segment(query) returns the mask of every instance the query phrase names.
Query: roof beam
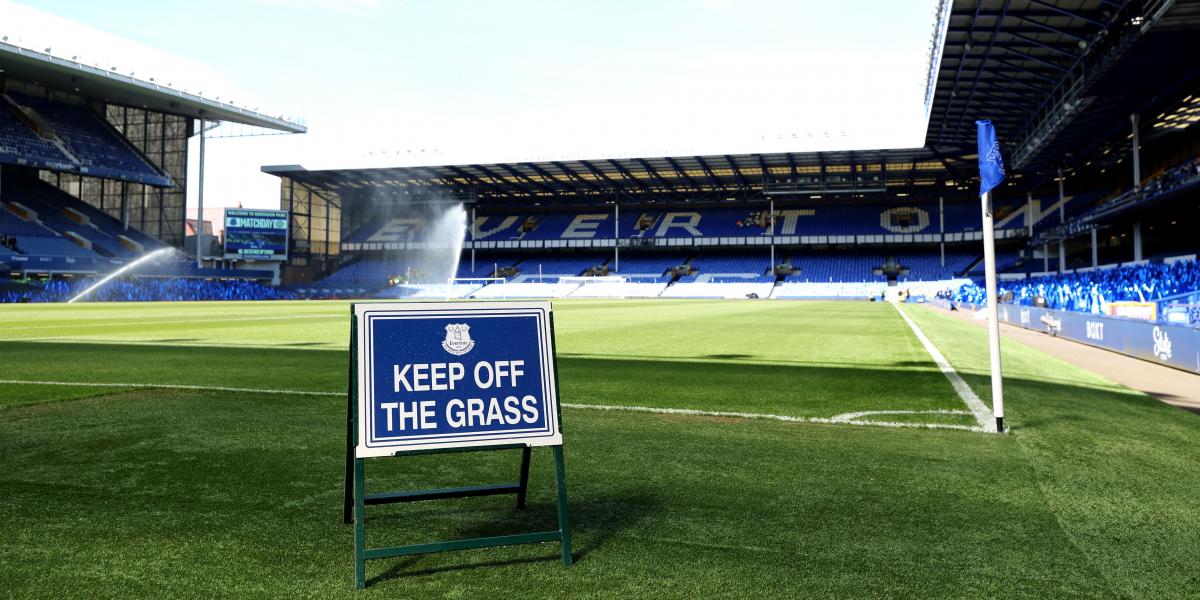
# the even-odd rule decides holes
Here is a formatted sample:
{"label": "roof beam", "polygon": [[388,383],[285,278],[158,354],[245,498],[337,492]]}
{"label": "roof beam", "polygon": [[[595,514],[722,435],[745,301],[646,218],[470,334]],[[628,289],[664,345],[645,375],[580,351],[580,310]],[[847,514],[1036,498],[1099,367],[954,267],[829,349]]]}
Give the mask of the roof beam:
{"label": "roof beam", "polygon": [[621,183],[612,179],[605,173],[590,162],[586,160],[580,160],[579,163],[583,165],[594,175],[603,179],[617,189],[622,188]]}
{"label": "roof beam", "polygon": [[[1057,84],[1056,80],[1050,77],[1029,69],[1019,64],[1015,64],[1007,60],[996,56],[992,56],[991,61],[1008,67],[1016,72],[1021,73],[1043,80],[1052,84]],[[1002,71],[1001,69],[996,69],[997,72]]]}
{"label": "roof beam", "polygon": [[665,159],[675,172],[685,181],[686,181],[691,188],[697,191],[701,191],[703,188],[694,180],[687,173],[672,157],[666,157]]}
{"label": "roof beam", "polygon": [[712,190],[724,189],[724,185],[720,178],[715,175],[711,168],[704,160],[702,156],[695,156],[694,159],[695,159],[712,182]]}
{"label": "roof beam", "polygon": [[483,165],[477,164],[471,165],[471,167],[478,170],[487,176],[505,186],[505,194],[507,195],[516,192],[526,192],[526,190],[521,189],[520,186],[512,185],[507,181],[505,177],[492,171]]}
{"label": "roof beam", "polygon": [[490,182],[486,182],[456,166],[446,166],[445,168],[458,176],[467,180],[469,185],[474,186],[484,186],[492,190],[497,193],[505,193],[499,188]]}
{"label": "roof beam", "polygon": [[519,180],[523,181],[550,195],[555,195],[559,193],[542,182],[538,182],[516,169],[512,165],[505,163],[501,163],[496,165]]}
{"label": "roof beam", "polygon": [[[981,64],[986,64],[990,57],[1000,29],[1008,10],[1011,0],[1004,0],[1001,10],[1001,16],[997,18],[982,59]],[[955,129],[956,133],[960,128],[968,108],[973,98],[983,71],[981,69],[976,75],[971,87],[966,104],[960,113]]]}
{"label": "roof beam", "polygon": [[1069,58],[1073,61],[1080,55],[1076,52],[1071,52],[1059,47],[1028,37],[1016,32],[1007,29],[1002,32],[1014,38],[1025,42],[1029,45],[1033,45]]}
{"label": "roof beam", "polygon": [[527,166],[540,176],[548,180],[553,181],[556,187],[560,190],[558,193],[567,194],[577,194],[577,191],[572,189],[567,185],[541,167],[536,163],[531,162],[524,164]]}
{"label": "roof beam", "polygon": [[1017,19],[1053,33],[1078,40],[1086,43],[1090,43],[1089,39],[1076,33],[1052,26],[1040,21],[1028,17],[1023,15],[1014,13],[1012,16]]}
{"label": "roof beam", "polygon": [[[956,64],[954,77],[950,87],[951,94],[955,94],[959,86],[962,70],[968,56],[970,43],[963,44],[963,49]],[[974,14],[970,21],[969,28],[967,32],[967,39],[972,38],[978,18],[983,2],[980,2],[976,5]],[[943,111],[938,134],[939,140],[945,131],[946,121],[949,115],[949,105]]]}
{"label": "roof beam", "polygon": [[1044,0],[1026,0],[1031,4],[1041,6],[1047,9],[1075,19],[1083,21],[1101,28],[1105,28],[1106,24],[1081,14],[1073,12],[1043,1]]}
{"label": "roof beam", "polygon": [[626,179],[633,182],[645,192],[648,194],[654,195],[653,190],[641,180],[635,177],[616,160],[614,159],[607,159],[606,162],[612,166]]}
{"label": "roof beam", "polygon": [[606,192],[594,182],[583,177],[560,161],[551,161],[551,164],[562,170],[567,177],[583,184],[593,191],[599,194],[605,193]]}
{"label": "roof beam", "polygon": [[749,185],[730,155],[723,155],[723,157],[730,168],[736,180],[741,188],[745,190],[749,190]]}
{"label": "roof beam", "polygon": [[666,180],[643,158],[636,159],[636,161],[649,173],[658,181],[663,185],[666,191],[671,191],[675,187]]}
{"label": "roof beam", "polygon": [[1002,46],[1006,52],[1014,54],[1026,60],[1033,61],[1060,72],[1068,72],[1068,67],[1059,64],[1034,55],[1029,54],[1006,45]]}

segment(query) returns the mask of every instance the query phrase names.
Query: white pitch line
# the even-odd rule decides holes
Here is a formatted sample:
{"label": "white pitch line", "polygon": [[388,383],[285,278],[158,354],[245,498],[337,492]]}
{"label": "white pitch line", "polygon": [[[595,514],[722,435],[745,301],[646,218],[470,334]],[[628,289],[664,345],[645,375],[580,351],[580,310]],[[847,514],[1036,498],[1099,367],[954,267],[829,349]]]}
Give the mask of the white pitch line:
{"label": "white pitch line", "polygon": [[243,393],[256,393],[276,395],[340,396],[345,397],[345,392],[329,392],[302,390],[248,388],[217,386],[208,386],[177,384],[134,383],[90,382],[74,382],[31,380],[20,380],[0,379],[0,384],[61,386],[78,387],[130,388],[143,389],[171,389],[201,391],[219,391]]}
{"label": "white pitch line", "polygon": [[[982,432],[982,428],[963,425],[886,421],[839,420],[835,418],[813,417],[806,417],[757,413],[670,408],[662,408],[638,406],[606,405],[563,403],[563,407],[577,409],[612,411],[637,412],[659,414],[716,417],[782,421],[784,422],[831,424],[842,424],[904,428],[931,429],[946,429]],[[920,411],[894,411],[898,414],[910,412],[914,413]]]}
{"label": "white pitch line", "polygon": [[918,326],[898,305],[893,304],[895,309],[905,321],[944,375],[974,416],[981,430],[992,433],[996,433],[995,420],[990,410],[972,390]]}
{"label": "white pitch line", "polygon": [[877,410],[846,413],[834,416],[830,419],[835,422],[849,422],[859,420],[863,417],[877,415],[901,415],[924,414],[947,415],[972,415],[969,411],[954,409],[932,409],[928,410]]}
{"label": "white pitch line", "polygon": [[[717,417],[766,420],[801,423],[840,424],[902,428],[984,431],[980,428],[962,425],[887,421],[865,421],[852,417],[868,415],[872,412],[881,413],[885,411],[869,411],[864,413],[849,413],[831,418],[815,417],[803,417],[758,413],[633,406],[562,403],[562,407],[574,409]],[[93,382],[0,379],[0,385],[43,385],[50,386],[155,389],[172,389],[196,391],[217,391],[279,395],[296,395],[334,397],[346,397],[344,392],[229,387],[176,384]],[[913,414],[933,411],[886,411],[889,414]],[[965,412],[945,411],[945,414],[966,414]]]}

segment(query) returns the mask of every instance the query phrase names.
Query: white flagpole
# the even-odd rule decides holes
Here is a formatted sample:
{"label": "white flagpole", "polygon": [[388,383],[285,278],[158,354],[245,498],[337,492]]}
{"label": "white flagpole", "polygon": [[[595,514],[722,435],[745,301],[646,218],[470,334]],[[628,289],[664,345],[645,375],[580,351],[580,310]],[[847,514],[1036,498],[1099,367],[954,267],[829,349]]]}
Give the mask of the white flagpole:
{"label": "white flagpole", "polygon": [[990,191],[984,193],[981,198],[983,221],[984,262],[985,266],[985,282],[987,297],[987,307],[992,400],[997,432],[1004,433],[1004,420],[1003,390],[998,315],[998,299],[995,257],[994,229],[991,196]]}

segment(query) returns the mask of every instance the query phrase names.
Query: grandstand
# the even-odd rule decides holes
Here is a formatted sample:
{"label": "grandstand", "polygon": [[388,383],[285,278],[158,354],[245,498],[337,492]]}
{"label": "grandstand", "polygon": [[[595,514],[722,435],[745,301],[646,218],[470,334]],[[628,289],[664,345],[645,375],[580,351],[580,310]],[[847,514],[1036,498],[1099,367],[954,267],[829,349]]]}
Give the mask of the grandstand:
{"label": "grandstand", "polygon": [[[312,171],[296,165],[262,167],[281,180],[281,207],[292,215],[287,264],[279,271],[256,265],[189,266],[183,259],[149,271],[185,277],[270,277],[303,297],[518,297],[522,296],[842,298],[878,297],[889,288],[945,289],[982,276],[981,221],[974,185],[974,117],[991,117],[999,127],[1012,176],[995,194],[998,271],[1014,287],[1018,281],[1192,254],[1197,248],[1184,229],[1200,210],[1196,192],[1200,179],[1195,123],[1200,96],[1194,2],[1072,4],[957,0],[940,4],[924,99],[929,122],[922,148],[571,160]],[[63,60],[5,44],[0,137],[3,261],[15,273],[98,274],[161,246],[186,249],[182,199],[187,189],[185,139],[202,131],[196,119],[234,122],[283,131],[303,131],[300,124]],[[432,209],[459,202],[471,211],[455,282],[431,283],[417,255],[439,243],[424,225]],[[573,281],[582,276],[621,276],[621,280]]]}
{"label": "grandstand", "polygon": [[182,299],[192,292],[197,298],[276,297],[275,291],[239,294],[229,291],[243,284],[212,283],[212,290],[202,291],[205,280],[236,278],[271,281],[278,278],[278,269],[271,265],[229,262],[211,258],[203,264],[184,258],[186,234],[188,139],[224,121],[280,132],[303,132],[302,124],[64,58],[43,50],[14,45],[6,38],[0,44],[0,236],[5,242],[0,253],[0,296],[7,301],[57,301],[89,276],[112,272],[150,252],[175,247],[176,258],[156,262],[139,271],[138,276],[196,280],[145,284],[157,292],[139,291],[133,282],[105,297],[128,299]]}

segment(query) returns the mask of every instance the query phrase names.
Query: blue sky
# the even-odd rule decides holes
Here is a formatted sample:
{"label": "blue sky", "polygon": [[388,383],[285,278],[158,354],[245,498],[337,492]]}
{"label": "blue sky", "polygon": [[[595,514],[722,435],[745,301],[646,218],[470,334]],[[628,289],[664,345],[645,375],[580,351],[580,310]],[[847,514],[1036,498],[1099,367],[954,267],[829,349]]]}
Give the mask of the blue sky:
{"label": "blue sky", "polygon": [[212,68],[241,103],[304,116],[311,132],[302,136],[213,140],[209,147],[205,206],[234,205],[269,207],[277,205],[277,179],[257,173],[262,164],[302,164],[311,168],[596,157],[921,146],[924,132],[923,94],[935,0],[784,1],[676,0],[649,1],[263,0],[189,2],[43,0],[29,6]]}

